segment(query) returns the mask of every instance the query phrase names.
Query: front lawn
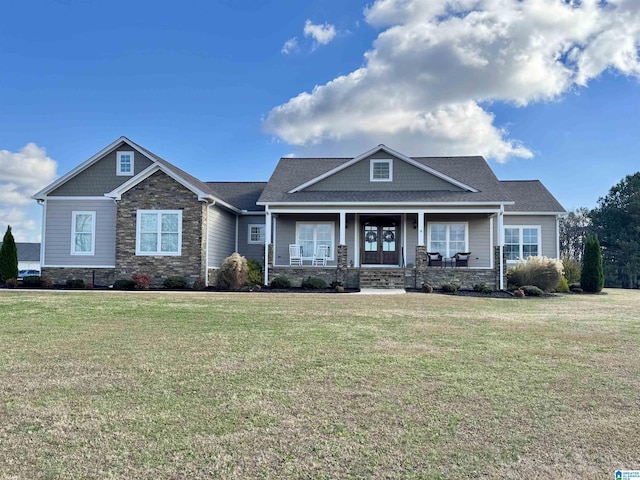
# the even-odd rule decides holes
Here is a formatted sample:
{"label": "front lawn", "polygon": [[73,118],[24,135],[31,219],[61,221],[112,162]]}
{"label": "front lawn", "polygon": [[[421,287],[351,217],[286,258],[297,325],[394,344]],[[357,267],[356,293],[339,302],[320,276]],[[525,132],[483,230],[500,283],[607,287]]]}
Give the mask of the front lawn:
{"label": "front lawn", "polygon": [[499,299],[420,294],[381,296],[305,294],[222,294],[183,292],[25,292],[0,290],[0,479],[317,478],[612,478],[616,468],[640,469],[640,291],[607,290],[605,295],[580,295],[540,299]]}

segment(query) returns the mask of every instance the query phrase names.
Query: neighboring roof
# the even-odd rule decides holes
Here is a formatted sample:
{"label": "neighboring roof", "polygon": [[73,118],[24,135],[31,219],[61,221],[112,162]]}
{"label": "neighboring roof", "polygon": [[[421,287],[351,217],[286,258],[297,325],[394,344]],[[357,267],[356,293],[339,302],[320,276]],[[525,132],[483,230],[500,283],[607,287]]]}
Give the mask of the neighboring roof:
{"label": "neighboring roof", "polygon": [[[17,253],[19,262],[40,262],[40,243],[16,242]],[[0,248],[2,244],[0,241]]]}
{"label": "neighboring roof", "polygon": [[264,206],[255,205],[268,182],[205,182],[209,187],[219,195],[222,199],[238,208],[242,211],[264,211]]}
{"label": "neighboring roof", "polygon": [[281,158],[259,200],[260,203],[318,203],[341,202],[373,202],[377,203],[394,202],[405,203],[409,202],[426,203],[454,202],[458,203],[475,202],[509,203],[512,199],[501,187],[500,182],[483,157],[479,156],[467,157],[411,157],[412,161],[471,187],[478,191],[350,191],[346,192],[326,191],[297,191],[293,193],[287,193],[301,185],[353,161],[353,158]]}
{"label": "neighboring roof", "polygon": [[565,212],[564,208],[539,180],[512,180],[508,181],[499,181],[502,187],[515,203],[504,207],[506,212],[529,212],[536,213],[540,212],[561,213]]}

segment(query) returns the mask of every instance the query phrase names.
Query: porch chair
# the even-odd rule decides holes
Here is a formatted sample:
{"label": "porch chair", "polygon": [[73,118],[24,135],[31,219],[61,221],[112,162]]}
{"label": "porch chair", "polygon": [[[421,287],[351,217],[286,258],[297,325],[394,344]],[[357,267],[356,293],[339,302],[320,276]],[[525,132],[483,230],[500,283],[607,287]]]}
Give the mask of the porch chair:
{"label": "porch chair", "polygon": [[327,259],[329,256],[329,246],[323,245],[319,245],[316,250],[316,254],[313,256],[312,263],[313,266],[327,266]]}
{"label": "porch chair", "polygon": [[432,267],[433,266],[437,266],[442,267],[443,264],[442,259],[443,259],[442,255],[438,252],[427,252],[427,254],[428,266]]}
{"label": "porch chair", "polygon": [[454,255],[455,261],[455,266],[458,267],[468,267],[468,261],[469,257],[471,254],[471,252],[459,252]]}
{"label": "porch chair", "polygon": [[295,244],[289,244],[289,254],[290,266],[302,266],[302,249],[301,245]]}

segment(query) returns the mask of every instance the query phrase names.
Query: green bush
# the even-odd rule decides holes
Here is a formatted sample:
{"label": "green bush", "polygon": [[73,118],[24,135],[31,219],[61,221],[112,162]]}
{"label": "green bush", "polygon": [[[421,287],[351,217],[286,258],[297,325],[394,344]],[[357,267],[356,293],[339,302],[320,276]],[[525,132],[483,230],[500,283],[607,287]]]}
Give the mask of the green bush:
{"label": "green bush", "polygon": [[234,253],[226,258],[216,273],[216,285],[219,289],[228,290],[238,290],[248,282],[248,268],[246,258],[237,253]]}
{"label": "green bush", "polygon": [[544,294],[543,290],[533,285],[525,285],[520,288],[523,292],[524,292],[526,296],[541,296]]}
{"label": "green bush", "polygon": [[583,290],[590,293],[596,293],[601,291],[604,285],[604,277],[602,255],[598,237],[591,235],[586,240],[585,245],[580,283]]}
{"label": "green bush", "polygon": [[135,281],[131,279],[119,279],[115,281],[113,285],[113,289],[118,290],[134,290],[136,286],[136,285]]}
{"label": "green bush", "polygon": [[290,280],[286,277],[282,276],[277,276],[279,277],[274,278],[271,283],[271,288],[278,289],[287,289],[291,288],[291,284]]}
{"label": "green bush", "polygon": [[473,291],[480,293],[486,293],[484,294],[492,293],[493,289],[485,284],[483,283],[480,283],[473,285]]}
{"label": "green bush", "polygon": [[461,286],[460,284],[455,282],[450,282],[452,283],[447,283],[442,285],[441,288],[442,291],[448,293],[454,293],[459,290]]}
{"label": "green bush", "polygon": [[577,283],[580,281],[581,273],[581,265],[579,261],[575,259],[566,257],[562,259],[564,276],[569,284],[573,283]]}
{"label": "green bush", "polygon": [[249,284],[253,286],[256,285],[263,285],[264,280],[263,275],[263,270],[261,264],[254,260],[247,260],[248,276],[247,274]]}
{"label": "green bush", "polygon": [[569,292],[569,285],[567,279],[563,275],[556,289],[557,292],[561,293],[565,293]]}
{"label": "green bush", "polygon": [[84,280],[82,279],[68,279],[66,282],[66,287],[72,289],[83,289],[85,285],[84,284]]}
{"label": "green bush", "polygon": [[28,288],[41,288],[42,286],[42,280],[40,276],[26,276],[28,277],[24,277],[22,282],[22,286]]}
{"label": "green bush", "polygon": [[187,281],[185,277],[179,276],[171,276],[164,279],[163,286],[168,289],[183,289],[187,288]]}
{"label": "green bush", "polygon": [[507,273],[507,282],[518,288],[527,285],[532,285],[537,287],[546,292],[554,291],[560,281],[562,274],[562,263],[558,260],[546,257],[530,257],[524,262],[520,263],[514,267],[510,268]]}
{"label": "green bush", "polygon": [[323,279],[316,277],[309,277],[303,281],[301,285],[303,289],[327,289],[327,283]]}

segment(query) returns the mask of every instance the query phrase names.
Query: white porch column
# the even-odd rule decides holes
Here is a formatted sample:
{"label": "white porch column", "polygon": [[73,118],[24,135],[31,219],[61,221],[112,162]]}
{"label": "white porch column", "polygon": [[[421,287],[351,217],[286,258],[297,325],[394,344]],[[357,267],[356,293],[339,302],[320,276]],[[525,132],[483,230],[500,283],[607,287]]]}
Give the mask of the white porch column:
{"label": "white porch column", "polygon": [[418,237],[418,241],[417,245],[419,246],[423,246],[425,245],[424,232],[425,226],[424,222],[425,212],[423,211],[419,211],[418,214],[418,226],[417,231]]}
{"label": "white porch column", "polygon": [[354,217],[354,227],[353,225],[354,231],[354,254],[353,258],[355,267],[360,267],[360,214],[356,213]]}
{"label": "white porch column", "polygon": [[339,214],[340,219],[339,222],[340,222],[339,229],[339,245],[346,245],[346,212],[344,211],[340,211]]}
{"label": "white porch column", "polygon": [[272,232],[272,215],[269,210],[268,206],[265,206],[265,246],[264,279],[264,284],[267,285],[269,284],[268,277],[269,279],[269,246],[271,242]]}
{"label": "white porch column", "polygon": [[499,257],[499,274],[500,278],[499,285],[500,290],[504,290],[504,263],[503,259],[504,239],[504,229],[503,225],[504,219],[503,220],[504,210],[504,205],[500,205],[500,210],[498,214],[498,231]]}

